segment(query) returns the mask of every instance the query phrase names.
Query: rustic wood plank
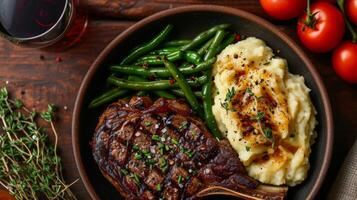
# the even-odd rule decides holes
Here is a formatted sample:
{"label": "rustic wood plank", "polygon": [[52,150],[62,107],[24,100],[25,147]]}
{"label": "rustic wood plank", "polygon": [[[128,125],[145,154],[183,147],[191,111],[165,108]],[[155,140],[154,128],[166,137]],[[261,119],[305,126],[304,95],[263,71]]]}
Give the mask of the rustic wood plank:
{"label": "rustic wood plank", "polygon": [[264,15],[262,10],[259,5],[259,1],[239,0],[234,1],[230,0],[122,0],[124,1],[116,0],[82,0],[80,2],[82,8],[89,11],[89,13],[99,16],[104,16],[120,18],[140,19],[142,18],[156,13],[171,8],[188,5],[208,4],[219,5],[228,5],[231,7],[239,8],[243,8],[249,10],[253,13],[260,15]]}
{"label": "rustic wood plank", "polygon": [[[117,35],[134,23],[126,21],[90,20],[88,32],[79,44],[66,51],[58,53],[17,47],[2,39],[0,41],[0,85],[4,85],[8,82],[7,86],[14,95],[23,99],[27,106],[42,109],[50,102],[60,106],[59,114],[60,118],[56,124],[60,135],[59,145],[64,164],[66,180],[71,181],[79,178],[74,161],[71,140],[71,124],[72,114],[75,98],[82,80],[89,67],[101,50]],[[321,75],[329,93],[332,105],[335,122],[335,141],[332,162],[322,189],[317,199],[324,199],[328,191],[347,152],[356,138],[357,126],[355,122],[357,110],[357,87],[347,84],[338,78],[331,67],[331,54],[313,54],[306,51]],[[210,3],[231,5],[265,17],[257,1],[246,0],[234,1],[225,0],[221,1],[210,0],[206,1],[185,0],[181,1],[157,0],[144,1],[138,0],[130,8],[130,0],[123,1],[113,0],[83,0],[91,13],[113,17],[138,19],[163,9],[190,4],[205,3]],[[296,40],[295,27],[295,21],[278,23],[278,28]],[[90,199],[80,181],[72,187],[79,199]],[[63,62],[56,62],[56,57],[61,57]],[[42,54],[45,60],[39,59]]]}
{"label": "rustic wood plank", "polygon": [[[23,99],[27,106],[39,109],[45,109],[48,103],[53,103],[59,106],[58,119],[56,125],[59,135],[59,148],[63,161],[64,174],[67,181],[72,181],[79,178],[73,155],[71,137],[71,124],[74,101],[82,79],[93,61],[103,48],[116,36],[132,24],[132,22],[123,22],[107,21],[104,23],[100,21],[90,21],[88,32],[79,44],[66,51],[58,53],[17,47],[4,40],[0,40],[0,86],[6,85],[10,91],[15,97]],[[79,199],[90,199],[83,185],[80,181],[72,187]],[[56,57],[61,57],[63,62],[56,62]],[[41,55],[44,55],[44,60],[40,60]]]}

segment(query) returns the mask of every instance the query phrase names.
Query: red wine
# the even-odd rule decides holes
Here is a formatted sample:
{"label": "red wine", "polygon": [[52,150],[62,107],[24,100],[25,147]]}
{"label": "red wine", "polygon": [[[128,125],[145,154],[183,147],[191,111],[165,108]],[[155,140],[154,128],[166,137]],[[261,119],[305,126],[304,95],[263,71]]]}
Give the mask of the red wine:
{"label": "red wine", "polygon": [[60,18],[65,8],[66,4],[68,0],[0,0],[0,28],[7,34],[13,37],[20,38],[27,38],[34,37],[40,35],[53,27]]}

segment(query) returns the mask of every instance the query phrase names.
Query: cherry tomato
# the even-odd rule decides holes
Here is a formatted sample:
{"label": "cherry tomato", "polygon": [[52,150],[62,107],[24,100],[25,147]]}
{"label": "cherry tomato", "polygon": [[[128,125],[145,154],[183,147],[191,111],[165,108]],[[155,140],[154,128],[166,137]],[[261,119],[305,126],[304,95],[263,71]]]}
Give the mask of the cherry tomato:
{"label": "cherry tomato", "polygon": [[15,198],[11,196],[8,192],[0,189],[0,199],[3,200],[15,200]]}
{"label": "cherry tomato", "polygon": [[339,76],[346,81],[352,83],[357,83],[357,44],[347,41],[342,43],[339,47],[334,50],[332,57],[332,62],[334,69]]}
{"label": "cherry tomato", "polygon": [[345,4],[345,9],[348,17],[350,21],[351,22],[356,25],[357,25],[357,0],[347,0]]}
{"label": "cherry tomato", "polygon": [[345,29],[345,25],[343,16],[337,8],[331,4],[326,2],[317,2],[311,5],[311,13],[315,13],[314,20],[316,22],[309,26],[305,24],[307,17],[306,13],[301,16],[298,21],[297,29],[297,33],[299,38],[303,45],[313,52],[322,53],[330,51],[338,45],[342,39],[344,35]]}
{"label": "cherry tomato", "polygon": [[316,2],[323,2],[336,3],[336,0],[316,0]]}
{"label": "cherry tomato", "polygon": [[270,16],[275,19],[282,20],[286,20],[291,19],[297,17],[301,14],[302,14],[307,4],[306,0],[260,0],[260,3],[265,12]]}

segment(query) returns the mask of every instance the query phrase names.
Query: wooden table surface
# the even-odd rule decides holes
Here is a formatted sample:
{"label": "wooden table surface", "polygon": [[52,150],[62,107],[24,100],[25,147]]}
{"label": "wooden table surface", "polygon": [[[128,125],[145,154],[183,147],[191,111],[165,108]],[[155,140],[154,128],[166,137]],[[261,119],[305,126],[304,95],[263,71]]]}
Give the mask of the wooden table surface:
{"label": "wooden table surface", "polygon": [[[140,19],[161,10],[184,5],[208,3],[226,5],[248,11],[264,18],[269,19],[264,13],[259,5],[258,0],[242,0],[236,1],[224,0],[220,1],[208,0],[151,0],[147,1],[141,0],[83,0],[82,5],[89,13],[89,27],[87,32],[80,43],[69,49],[59,53],[33,49],[21,48],[13,45],[4,39],[0,39],[0,86],[6,85],[14,96],[22,98],[27,106],[42,109],[46,107],[48,103],[56,103],[60,108],[58,114],[60,118],[56,124],[59,134],[60,153],[63,159],[64,172],[66,181],[72,181],[79,178],[73,155],[71,139],[71,122],[73,108],[76,96],[82,80],[91,64],[106,45],[119,34]],[[334,149],[330,167],[324,183],[317,198],[323,200],[337,175],[338,170],[351,146],[356,139],[357,129],[357,86],[347,84],[337,77],[331,66],[331,54],[313,54],[305,49],[307,54],[313,62],[321,76],[329,94],[333,110],[335,131]],[[283,31],[297,41],[295,30],[296,20],[285,22],[273,22],[279,30]],[[71,187],[79,199],[90,199],[81,181]],[[56,62],[56,57],[61,57],[63,62]]]}

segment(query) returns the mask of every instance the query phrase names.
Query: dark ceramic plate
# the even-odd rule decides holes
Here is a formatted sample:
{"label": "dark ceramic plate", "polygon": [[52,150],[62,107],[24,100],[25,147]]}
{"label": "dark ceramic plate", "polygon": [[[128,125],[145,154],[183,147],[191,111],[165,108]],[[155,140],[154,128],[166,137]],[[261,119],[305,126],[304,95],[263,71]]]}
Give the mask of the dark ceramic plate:
{"label": "dark ceramic plate", "polygon": [[277,30],[277,28],[268,22],[256,16],[240,10],[217,6],[191,6],[172,9],[153,15],[137,23],[121,34],[110,43],[98,57],[87,74],[82,84],[78,95],[76,101],[73,118],[72,130],[73,134],[73,144],[76,162],[81,177],[88,192],[93,199],[120,199],[120,195],[102,175],[93,159],[89,144],[100,113],[104,108],[93,110],[87,110],[88,103],[104,89],[105,85],[105,79],[109,75],[108,66],[121,60],[123,56],[128,54],[128,50],[141,43],[150,39],[168,23],[175,25],[173,33],[175,38],[191,38],[198,33],[215,25],[222,23],[229,23],[233,25],[232,29],[241,34],[261,38],[274,50],[280,50],[279,56],[287,59],[290,72],[304,76],[307,86],[312,89],[310,95],[318,113],[317,118],[319,124],[316,129],[318,136],[315,143],[312,148],[312,153],[310,159],[311,166],[307,180],[295,187],[290,188],[288,194],[288,199],[313,199],[321,185],[329,165],[332,147],[333,133],[333,125],[330,105],[326,91],[318,74],[307,57],[297,45],[284,34]]}

